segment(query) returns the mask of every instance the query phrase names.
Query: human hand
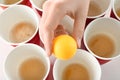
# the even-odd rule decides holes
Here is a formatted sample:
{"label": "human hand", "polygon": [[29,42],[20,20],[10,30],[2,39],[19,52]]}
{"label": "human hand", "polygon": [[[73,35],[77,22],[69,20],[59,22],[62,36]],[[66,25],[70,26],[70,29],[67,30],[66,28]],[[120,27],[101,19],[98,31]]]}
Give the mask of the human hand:
{"label": "human hand", "polygon": [[40,32],[39,31],[40,35],[40,36],[44,44],[46,51],[48,55],[51,55],[52,51],[52,43],[54,36],[54,32],[57,27],[65,15],[69,15],[70,17],[74,19],[74,26],[72,34],[77,43],[77,44],[80,49],[81,44],[81,40],[83,33],[85,24],[88,11],[89,5],[90,0],[48,0],[44,3],[43,8],[43,13],[41,21],[40,30],[39,28]]}

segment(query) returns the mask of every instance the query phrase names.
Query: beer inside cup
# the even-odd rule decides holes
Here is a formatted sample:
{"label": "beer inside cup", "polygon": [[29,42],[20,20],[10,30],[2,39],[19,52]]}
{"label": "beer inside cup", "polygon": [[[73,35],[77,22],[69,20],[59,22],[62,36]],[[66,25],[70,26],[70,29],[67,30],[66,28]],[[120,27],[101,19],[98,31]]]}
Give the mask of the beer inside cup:
{"label": "beer inside cup", "polygon": [[[63,75],[66,68],[70,65],[74,64],[78,64],[83,66],[87,69],[89,76],[89,80],[100,80],[101,76],[101,70],[100,65],[96,59],[96,58],[91,55],[91,54],[86,51],[78,49],[74,57],[68,60],[65,60],[65,61],[57,59],[55,62],[53,69],[53,74],[54,80],[63,80]],[[69,76],[68,75],[68,79],[70,77],[73,75],[70,76],[70,74],[72,74],[71,72],[67,72]],[[78,74],[74,75],[76,76],[77,75],[82,77],[83,74],[80,75]],[[77,78],[75,77],[73,78],[76,80],[75,78]]]}
{"label": "beer inside cup", "polygon": [[[120,44],[119,40],[120,42],[120,38],[119,35],[120,37],[119,33],[120,35],[119,31],[120,27],[120,22],[112,18],[99,18],[97,19],[92,21],[87,27],[84,33],[84,42],[85,46],[90,53],[99,59],[104,60],[109,60],[114,59],[118,57],[120,57],[120,45],[118,44]],[[91,41],[94,37],[95,39],[95,36],[99,37],[95,40],[94,41],[91,45],[94,46],[94,51],[89,45],[90,39]],[[110,37],[108,38],[112,40],[111,41],[113,41],[112,47],[111,44],[107,43],[110,41],[107,41],[105,43],[105,39],[106,40],[104,36]],[[107,57],[105,56],[108,55],[111,54],[113,54]],[[111,51],[109,50],[114,50],[110,52],[112,52],[113,53],[108,53]],[[96,54],[97,50],[99,53]],[[102,34],[103,36],[101,36]],[[113,48],[115,49],[112,49]],[[109,52],[106,52],[107,51]],[[100,56],[101,55],[103,56]]]}
{"label": "beer inside cup", "polygon": [[38,10],[42,11],[43,5],[46,0],[31,0],[29,1],[33,4],[31,5]]}
{"label": "beer inside cup", "polygon": [[[42,79],[39,79],[40,80],[45,80],[48,75],[50,68],[50,63],[49,58],[48,58],[46,53],[45,52],[41,47],[34,44],[23,44],[25,45],[18,46],[12,50],[8,56],[6,58],[4,65],[4,72],[6,80],[23,80],[25,79],[30,80],[29,77],[33,80],[38,80],[39,77],[40,76],[42,75]],[[43,76],[42,73],[44,71],[43,67],[36,68],[35,64],[40,62],[37,61],[40,60],[42,63],[41,67],[43,65],[44,65],[45,71],[44,75]],[[26,63],[28,59],[29,60],[27,65],[25,65],[25,61]],[[30,58],[31,59],[34,60],[34,61],[30,62]],[[36,76],[36,78],[34,77],[33,77],[30,77],[33,76]],[[36,61],[38,62],[35,63],[35,60]],[[38,76],[38,74],[39,74],[41,75]],[[31,75],[31,76],[28,76],[27,75],[30,75]],[[38,59],[36,60],[33,59]],[[35,71],[38,70],[40,71]],[[27,77],[26,79],[26,75],[27,76]],[[22,69],[21,68],[22,65]],[[42,70],[40,70],[41,68]],[[22,72],[20,71],[22,70]],[[33,64],[30,64],[31,63]],[[38,65],[39,67],[39,64]],[[30,68],[32,69],[29,69]],[[38,73],[39,72],[41,73]]]}
{"label": "beer inside cup", "polygon": [[109,7],[110,9],[111,3],[112,0],[90,0],[90,3],[88,13],[88,18],[92,18],[104,16],[106,12],[108,9]]}
{"label": "beer inside cup", "polygon": [[0,5],[4,7],[7,7],[12,5],[21,3],[23,0],[0,0]]}
{"label": "beer inside cup", "polygon": [[[0,26],[1,24],[0,31],[0,35],[6,42],[12,44],[10,45],[15,45],[13,44],[17,45],[21,43],[25,43],[29,41],[35,36],[38,31],[39,21],[39,19],[36,13],[30,8],[26,6],[22,5],[14,5],[16,6],[12,6],[3,11],[0,16]],[[15,38],[19,40],[19,39],[23,39],[25,40],[18,41],[14,41],[11,39],[15,39]],[[12,32],[12,36],[11,38],[11,34]],[[27,38],[25,37],[30,36]],[[29,26],[33,25],[32,26],[32,27]],[[16,30],[15,28],[16,26]],[[33,31],[32,29],[33,27]],[[25,38],[27,39],[24,39]]]}
{"label": "beer inside cup", "polygon": [[113,5],[113,11],[118,20],[120,20],[120,4],[119,6],[120,0],[114,0]]}

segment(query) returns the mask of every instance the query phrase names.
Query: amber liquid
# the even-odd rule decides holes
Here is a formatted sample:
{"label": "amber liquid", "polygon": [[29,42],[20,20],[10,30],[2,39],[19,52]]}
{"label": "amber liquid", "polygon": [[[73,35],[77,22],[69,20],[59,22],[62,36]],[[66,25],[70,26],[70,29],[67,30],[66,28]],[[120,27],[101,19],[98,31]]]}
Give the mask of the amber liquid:
{"label": "amber liquid", "polygon": [[113,40],[108,36],[103,34],[98,34],[100,35],[93,36],[88,42],[88,46],[92,52],[99,56],[107,58],[112,57],[112,56],[114,53],[115,49],[115,45]]}
{"label": "amber liquid", "polygon": [[30,59],[29,59],[23,62],[20,67],[19,69],[19,73],[22,80],[43,80],[44,75],[45,77],[45,73],[46,71],[45,66],[41,60],[36,58],[32,58]]}
{"label": "amber liquid", "polygon": [[116,12],[119,18],[120,18],[120,9],[116,10]]}
{"label": "amber liquid", "polygon": [[34,25],[30,23],[26,22],[22,22],[20,23],[19,23],[12,28],[10,32],[10,40],[15,43],[17,43],[22,42],[27,40],[31,37],[33,37],[31,36],[35,33],[36,29]]}
{"label": "amber liquid", "polygon": [[4,0],[4,4],[9,4],[7,5],[16,3],[21,0]]}
{"label": "amber liquid", "polygon": [[67,66],[63,72],[63,75],[62,80],[90,80],[90,78],[89,74],[87,70],[83,65],[77,64],[71,64]]}
{"label": "amber liquid", "polygon": [[99,5],[98,5],[93,1],[91,1],[89,6],[88,15],[89,16],[96,16],[101,14],[102,12],[102,11]]}

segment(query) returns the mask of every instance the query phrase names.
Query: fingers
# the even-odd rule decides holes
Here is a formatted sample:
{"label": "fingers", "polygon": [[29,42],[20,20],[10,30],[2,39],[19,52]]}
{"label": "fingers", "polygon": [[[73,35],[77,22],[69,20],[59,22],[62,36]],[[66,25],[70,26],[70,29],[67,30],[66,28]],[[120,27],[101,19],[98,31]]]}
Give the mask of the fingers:
{"label": "fingers", "polygon": [[54,32],[54,37],[56,37],[63,34],[67,34],[67,33],[62,25],[58,25]]}
{"label": "fingers", "polygon": [[81,10],[77,12],[76,12],[75,16],[74,27],[73,32],[73,36],[77,42],[78,48],[82,47],[81,46],[81,42],[83,34],[86,21],[88,10],[89,4],[88,6],[89,2],[88,1],[88,5],[86,2],[86,7],[84,4],[84,8],[81,8]]}
{"label": "fingers", "polygon": [[75,20],[74,25],[73,33],[73,37],[74,37],[77,43],[78,48],[82,47],[81,46],[81,41],[84,29],[85,23],[83,19],[82,21],[82,19],[77,17]]}
{"label": "fingers", "polygon": [[62,10],[62,4],[59,4],[59,2],[54,3],[56,2],[52,2],[52,0],[47,0],[49,1],[46,1],[43,7],[43,12],[42,21],[42,25],[44,22],[44,26],[47,27],[49,26],[50,28],[55,29],[59,23],[65,15],[67,13],[65,13],[63,8]]}
{"label": "fingers", "polygon": [[56,5],[53,5],[53,2],[51,5],[51,0],[49,1],[50,0],[46,1],[43,7],[43,13],[41,21],[40,30],[39,34],[40,32],[40,36],[44,44],[46,51],[46,53],[50,56],[52,53],[52,41],[54,37],[54,31],[63,17],[64,17],[64,15],[66,14],[62,13],[61,9],[59,9],[60,7]]}
{"label": "fingers", "polygon": [[54,36],[52,31],[46,31],[44,35],[43,34],[44,38],[43,36],[44,42],[45,50],[49,57],[52,53],[52,41]]}

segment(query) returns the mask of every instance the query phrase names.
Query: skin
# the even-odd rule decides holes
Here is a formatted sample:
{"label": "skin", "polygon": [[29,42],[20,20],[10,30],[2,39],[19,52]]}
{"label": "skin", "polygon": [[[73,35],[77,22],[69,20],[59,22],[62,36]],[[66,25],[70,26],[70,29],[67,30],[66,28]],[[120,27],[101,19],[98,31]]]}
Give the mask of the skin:
{"label": "skin", "polygon": [[[76,41],[79,49],[81,45],[81,40],[83,33],[85,25],[87,15],[88,11],[89,5],[90,0],[47,0],[43,5],[43,12],[40,26],[40,30],[39,32],[41,33],[39,33],[43,43],[44,43],[45,48],[46,52],[49,56],[52,54],[52,40],[53,40],[55,35],[54,34],[54,33],[59,25],[60,21],[62,20],[65,15],[67,15],[74,19],[74,26],[73,30],[72,35]],[[59,28],[62,30],[63,30],[64,33],[64,28]]]}

